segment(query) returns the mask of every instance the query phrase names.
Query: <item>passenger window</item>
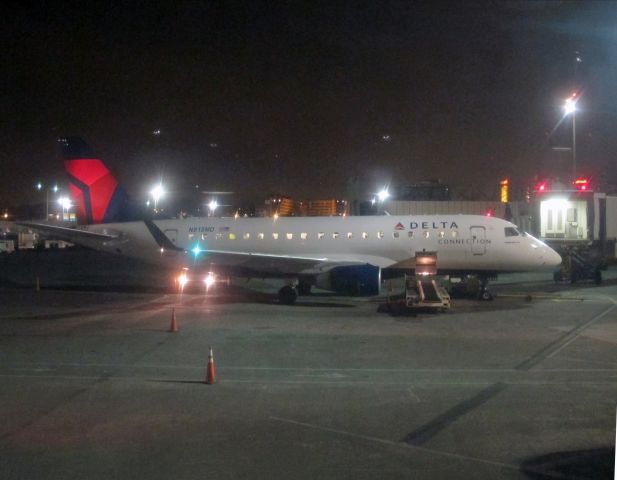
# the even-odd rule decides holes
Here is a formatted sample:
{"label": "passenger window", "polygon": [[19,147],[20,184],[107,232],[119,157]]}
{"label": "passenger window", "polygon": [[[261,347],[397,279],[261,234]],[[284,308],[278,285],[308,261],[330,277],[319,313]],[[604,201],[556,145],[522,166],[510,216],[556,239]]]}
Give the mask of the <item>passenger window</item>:
{"label": "passenger window", "polygon": [[369,238],[369,234],[367,232],[363,232],[362,234],[362,238],[364,239],[368,239]]}
{"label": "passenger window", "polygon": [[308,238],[308,234],[306,232],[302,232],[300,235],[300,237],[302,240],[306,240]]}
{"label": "passenger window", "polygon": [[288,240],[292,240],[293,239],[293,235],[292,233],[288,233],[287,232],[286,237]]}
{"label": "passenger window", "polygon": [[445,237],[445,233],[444,231],[440,231],[439,234],[439,238],[441,238],[441,239]]}
{"label": "passenger window", "polygon": [[190,233],[189,233],[188,237],[189,241],[193,240],[194,236],[194,234]]}
{"label": "passenger window", "polygon": [[430,232],[428,231],[424,231],[423,233],[423,237],[426,239],[428,239],[430,235]]}
{"label": "passenger window", "polygon": [[334,232],[332,235],[333,240],[334,239],[337,239],[339,237],[339,233],[338,232]]}
{"label": "passenger window", "polygon": [[231,240],[235,240],[236,238],[236,234],[234,233],[229,233],[229,239]]}
{"label": "passenger window", "polygon": [[393,238],[399,238],[399,232],[393,232]]}
{"label": "passenger window", "polygon": [[318,235],[318,239],[323,239],[325,235],[323,232],[319,232]]}
{"label": "passenger window", "polygon": [[223,238],[223,234],[221,233],[217,233],[216,236],[216,240],[221,240]]}
{"label": "passenger window", "polygon": [[258,233],[258,239],[263,240],[264,238],[264,233]]}
{"label": "passenger window", "polygon": [[272,235],[274,240],[278,239],[279,235],[278,233],[273,233]]}
{"label": "passenger window", "polygon": [[201,235],[201,239],[204,240],[206,240],[208,236],[208,234],[206,233],[202,233]]}
{"label": "passenger window", "polygon": [[380,230],[377,234],[377,237],[380,239],[384,238],[384,233],[381,231]]}
{"label": "passenger window", "polygon": [[243,238],[246,240],[250,239],[250,233],[244,233]]}
{"label": "passenger window", "polygon": [[408,234],[408,238],[414,238],[415,234],[415,232],[413,231],[409,231]]}
{"label": "passenger window", "polygon": [[348,232],[347,234],[347,238],[350,239],[354,238],[353,237],[353,233],[352,232]]}
{"label": "passenger window", "polygon": [[457,238],[458,236],[458,232],[457,230],[453,230],[451,234],[453,238]]}

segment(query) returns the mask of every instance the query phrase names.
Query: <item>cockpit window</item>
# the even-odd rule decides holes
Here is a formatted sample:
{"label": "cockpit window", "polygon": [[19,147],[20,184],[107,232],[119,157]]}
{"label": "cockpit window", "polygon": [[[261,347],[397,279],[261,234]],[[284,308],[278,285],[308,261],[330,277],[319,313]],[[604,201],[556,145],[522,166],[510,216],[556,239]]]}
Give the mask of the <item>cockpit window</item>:
{"label": "cockpit window", "polygon": [[519,236],[520,234],[516,228],[512,227],[505,227],[505,236],[508,237]]}

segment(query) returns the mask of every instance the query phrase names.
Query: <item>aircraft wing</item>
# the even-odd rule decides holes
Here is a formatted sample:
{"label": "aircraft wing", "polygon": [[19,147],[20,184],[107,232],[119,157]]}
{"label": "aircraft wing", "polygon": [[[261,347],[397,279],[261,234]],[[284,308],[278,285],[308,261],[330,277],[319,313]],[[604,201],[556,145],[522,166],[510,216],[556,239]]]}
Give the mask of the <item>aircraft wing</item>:
{"label": "aircraft wing", "polygon": [[262,272],[270,275],[301,274],[316,274],[325,272],[334,267],[339,266],[365,264],[365,261],[350,259],[338,259],[321,256],[303,256],[271,254],[248,252],[238,252],[222,250],[208,250],[199,253],[198,255],[204,255],[203,261],[215,267],[220,266],[226,268],[249,270],[255,272]]}
{"label": "aircraft wing", "polygon": [[17,225],[23,226],[39,232],[51,235],[59,239],[73,243],[80,244],[95,242],[99,243],[118,239],[120,235],[114,234],[109,234],[97,233],[70,227],[65,227],[43,223],[25,222],[16,222]]}

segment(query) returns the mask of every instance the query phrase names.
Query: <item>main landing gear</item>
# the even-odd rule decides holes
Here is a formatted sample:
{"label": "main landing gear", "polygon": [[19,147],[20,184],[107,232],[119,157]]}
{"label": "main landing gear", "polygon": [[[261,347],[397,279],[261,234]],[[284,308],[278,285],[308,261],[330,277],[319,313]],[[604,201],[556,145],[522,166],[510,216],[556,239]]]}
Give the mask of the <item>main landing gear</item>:
{"label": "main landing gear", "polygon": [[312,284],[306,281],[301,280],[295,281],[284,286],[278,291],[278,295],[279,303],[286,305],[291,305],[295,304],[298,296],[306,296],[311,294]]}
{"label": "main landing gear", "polygon": [[297,288],[298,294],[301,296],[307,296],[311,294],[311,290],[312,286],[311,284],[305,281],[300,280],[298,283]]}
{"label": "main landing gear", "polygon": [[278,292],[279,303],[286,305],[292,305],[296,302],[298,294],[296,289],[291,285],[284,285]]}
{"label": "main landing gear", "polygon": [[481,301],[490,301],[494,299],[492,294],[488,287],[489,277],[472,274],[456,277],[450,277],[449,292],[454,296],[470,298],[474,298]]}
{"label": "main landing gear", "polygon": [[493,295],[492,294],[488,288],[488,278],[486,277],[479,277],[479,282],[480,282],[478,295],[478,299],[481,300],[486,301],[490,301],[494,299]]}

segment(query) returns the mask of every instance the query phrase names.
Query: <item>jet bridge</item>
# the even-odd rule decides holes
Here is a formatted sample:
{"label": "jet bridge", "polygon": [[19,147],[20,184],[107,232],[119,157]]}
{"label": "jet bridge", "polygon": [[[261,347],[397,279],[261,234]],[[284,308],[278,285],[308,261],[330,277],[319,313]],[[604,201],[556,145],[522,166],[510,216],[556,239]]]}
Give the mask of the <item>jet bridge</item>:
{"label": "jet bridge", "polygon": [[554,273],[554,281],[569,281],[573,283],[582,280],[591,280],[598,284],[602,281],[601,271],[608,262],[615,259],[615,249],[617,234],[616,222],[617,214],[617,198],[590,190],[551,188],[538,197],[539,217],[539,237],[561,254],[563,260],[560,270]]}

